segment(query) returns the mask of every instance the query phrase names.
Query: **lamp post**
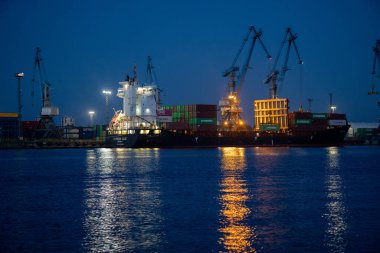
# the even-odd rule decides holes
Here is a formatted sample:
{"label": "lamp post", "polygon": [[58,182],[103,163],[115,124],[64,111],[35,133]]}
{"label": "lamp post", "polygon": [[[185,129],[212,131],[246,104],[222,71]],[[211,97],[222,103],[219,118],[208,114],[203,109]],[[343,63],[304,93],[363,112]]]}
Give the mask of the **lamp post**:
{"label": "lamp post", "polygon": [[108,112],[109,104],[109,96],[113,93],[109,90],[103,90],[102,92],[105,96],[105,114],[106,124],[110,123],[109,122]]}
{"label": "lamp post", "polygon": [[89,111],[88,113],[90,118],[90,123],[92,127],[93,125],[93,119],[95,112],[93,111]]}
{"label": "lamp post", "polygon": [[22,110],[21,93],[21,80],[24,76],[24,73],[22,72],[18,73],[16,73],[15,76],[18,81],[18,137],[21,141],[22,137],[22,130],[21,126],[22,114]]}

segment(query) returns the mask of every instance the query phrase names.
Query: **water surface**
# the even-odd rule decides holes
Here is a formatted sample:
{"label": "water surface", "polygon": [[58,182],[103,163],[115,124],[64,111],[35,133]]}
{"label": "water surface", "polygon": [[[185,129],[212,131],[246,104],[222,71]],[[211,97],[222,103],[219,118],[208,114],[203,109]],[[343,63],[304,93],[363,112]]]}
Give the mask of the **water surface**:
{"label": "water surface", "polygon": [[380,147],[352,147],[332,148],[229,148],[207,149],[105,149],[19,150],[0,150],[0,247],[3,252],[378,252],[380,224]]}

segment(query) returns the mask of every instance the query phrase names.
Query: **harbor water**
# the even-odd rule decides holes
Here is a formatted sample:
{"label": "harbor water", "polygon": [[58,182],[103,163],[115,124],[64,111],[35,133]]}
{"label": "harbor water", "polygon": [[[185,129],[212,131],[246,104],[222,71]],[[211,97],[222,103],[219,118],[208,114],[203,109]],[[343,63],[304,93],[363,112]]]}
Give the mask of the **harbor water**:
{"label": "harbor water", "polygon": [[0,252],[379,252],[380,232],[380,147],[350,147],[304,148],[236,148],[232,147],[209,149],[78,149],[5,150],[0,150]]}

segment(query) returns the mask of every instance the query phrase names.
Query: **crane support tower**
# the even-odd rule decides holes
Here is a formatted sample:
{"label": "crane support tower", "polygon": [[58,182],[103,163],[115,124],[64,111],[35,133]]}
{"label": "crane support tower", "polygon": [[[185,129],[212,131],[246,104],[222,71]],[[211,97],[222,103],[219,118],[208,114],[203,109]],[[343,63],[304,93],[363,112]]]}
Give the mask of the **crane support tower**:
{"label": "crane support tower", "polygon": [[[287,28],[279,50],[274,63],[273,67],[266,80],[265,79],[265,83],[270,85],[270,94],[272,99],[278,98],[278,91],[279,83],[283,82],[285,77],[286,72],[289,70],[288,65],[289,56],[291,47],[293,46],[298,58],[298,63],[303,65],[303,61],[301,59],[298,49],[296,45],[297,34],[294,34],[291,30],[291,28]],[[281,69],[281,73],[277,68],[277,64],[281,56],[282,50],[283,48],[287,41],[287,48],[284,61],[283,67]]]}
{"label": "crane support tower", "polygon": [[41,52],[40,48],[37,46],[36,51],[33,74],[32,83],[33,88],[36,81],[40,85],[42,93],[42,104],[40,114],[39,130],[35,137],[40,138],[60,138],[61,136],[54,122],[53,117],[59,115],[59,111],[58,107],[53,106],[51,99],[51,83],[46,80],[46,75],[44,67],[42,63]]}
{"label": "crane support tower", "polygon": [[376,45],[373,47],[374,57],[372,71],[372,84],[371,89],[368,93],[368,95],[378,95],[379,93],[376,89],[376,78],[379,78],[380,80],[380,39],[379,39],[377,40],[376,41]]}
{"label": "crane support tower", "polygon": [[[221,118],[221,129],[227,131],[233,131],[242,130],[246,129],[246,125],[244,121],[241,116],[242,108],[240,107],[239,94],[244,83],[249,66],[255,44],[257,40],[258,40],[265,52],[269,61],[271,57],[262,40],[262,32],[256,30],[254,26],[250,26],[247,35],[244,37],[243,42],[238,51],[238,52],[233,61],[230,68],[229,68],[224,72],[223,77],[228,77],[228,87],[226,96],[219,101],[220,112]],[[252,41],[248,50],[248,54],[246,60],[242,67],[242,71],[237,65],[237,61],[251,36],[252,34]]]}

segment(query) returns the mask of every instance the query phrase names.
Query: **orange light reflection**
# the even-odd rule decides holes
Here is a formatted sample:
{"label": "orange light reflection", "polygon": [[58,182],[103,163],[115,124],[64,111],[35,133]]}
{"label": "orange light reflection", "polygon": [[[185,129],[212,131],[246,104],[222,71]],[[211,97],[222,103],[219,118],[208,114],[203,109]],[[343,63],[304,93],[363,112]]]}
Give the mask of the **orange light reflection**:
{"label": "orange light reflection", "polygon": [[246,206],[246,203],[249,199],[248,191],[244,174],[246,167],[245,148],[231,148],[221,148],[221,157],[223,178],[220,187],[220,201],[222,207],[220,213],[221,219],[219,231],[222,235],[218,242],[223,245],[226,252],[256,252],[252,244],[253,244],[255,237],[253,228],[248,225],[247,218],[252,211]]}

